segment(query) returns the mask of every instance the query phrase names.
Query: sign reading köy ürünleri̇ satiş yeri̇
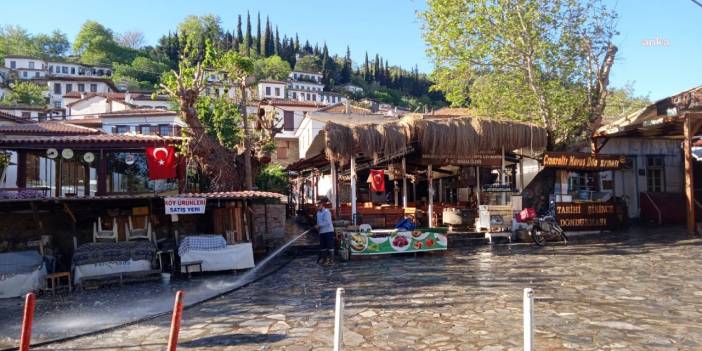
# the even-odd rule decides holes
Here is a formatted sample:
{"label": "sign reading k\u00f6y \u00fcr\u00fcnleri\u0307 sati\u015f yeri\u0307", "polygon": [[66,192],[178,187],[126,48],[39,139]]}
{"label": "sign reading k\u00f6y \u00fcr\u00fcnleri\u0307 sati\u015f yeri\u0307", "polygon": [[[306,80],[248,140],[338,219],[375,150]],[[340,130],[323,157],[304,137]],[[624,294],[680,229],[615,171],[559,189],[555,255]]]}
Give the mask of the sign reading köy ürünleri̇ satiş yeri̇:
{"label": "sign reading k\u00f6y \u00fcr\u00fcnleri\u0307 sati\u015f yeri\u0307", "polygon": [[168,197],[164,199],[165,209],[165,214],[204,214],[206,205],[206,198],[195,198],[173,197]]}

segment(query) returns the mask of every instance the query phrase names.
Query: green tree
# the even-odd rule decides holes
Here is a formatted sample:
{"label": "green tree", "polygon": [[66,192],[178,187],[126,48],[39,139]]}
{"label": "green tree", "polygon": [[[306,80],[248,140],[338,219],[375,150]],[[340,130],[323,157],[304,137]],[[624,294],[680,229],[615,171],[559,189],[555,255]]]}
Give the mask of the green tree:
{"label": "green tree", "polygon": [[113,66],[114,70],[114,75],[113,79],[117,84],[126,83],[130,89],[153,89],[155,85],[157,85],[163,73],[169,70],[170,68],[167,64],[144,57],[137,57],[129,64],[121,64],[117,63]]}
{"label": "green tree", "polygon": [[45,95],[47,87],[29,82],[19,82],[10,84],[10,91],[3,99],[0,103],[4,105],[16,105],[20,104],[38,107],[46,107],[46,101]]}
{"label": "green tree", "polygon": [[179,35],[181,42],[180,46],[194,48],[189,54],[194,56],[188,59],[199,61],[204,59],[205,51],[205,45],[207,41],[216,47],[222,43],[223,31],[221,25],[221,20],[217,15],[191,16],[185,18],[178,26]]}
{"label": "green tree", "polygon": [[13,54],[14,55],[20,55],[37,56],[41,53],[39,48],[35,44],[30,34],[24,29],[18,26],[7,25],[5,26],[0,26],[0,59],[4,58],[7,55]]}
{"label": "green tree", "polygon": [[274,55],[267,58],[262,58],[255,61],[253,73],[258,80],[264,79],[285,80],[291,71],[291,68],[288,62],[284,60],[279,56]]}
{"label": "green tree", "polygon": [[39,49],[40,49],[44,57],[49,58],[60,58],[67,53],[71,46],[67,38],[66,34],[59,30],[55,30],[50,34],[52,35],[40,34],[34,37],[34,41]]}
{"label": "green tree", "polygon": [[340,75],[340,83],[345,84],[349,83],[351,79],[352,71],[352,63],[350,49],[348,45],[347,48],[346,55],[344,58],[342,69]]}
{"label": "green tree", "polygon": [[604,111],[603,117],[606,122],[630,115],[632,113],[651,104],[651,101],[648,96],[636,96],[631,84],[628,84],[623,87],[610,89],[607,98],[607,105]]}
{"label": "green tree", "polygon": [[462,105],[468,102],[465,92],[470,92],[470,103],[481,113],[537,122],[548,130],[549,148],[558,143],[566,143],[588,134],[595,122],[600,119],[605,107],[610,71],[617,49],[611,41],[617,33],[614,27],[616,15],[604,6],[600,0],[518,0],[514,1],[500,0],[486,2],[477,0],[428,0],[428,10],[420,14],[424,21],[424,37],[428,45],[428,52],[435,65],[433,76],[436,82],[435,89],[443,90],[454,105]]}
{"label": "green tree", "polygon": [[268,164],[262,168],[256,179],[256,185],[261,190],[282,193],[286,192],[288,185],[288,178],[287,173],[281,165],[273,164]]}
{"label": "green tree", "polygon": [[123,47],[118,44],[112,31],[96,21],[89,20],[83,24],[73,43],[73,52],[80,55],[80,61],[85,64],[101,64],[106,65],[115,62],[123,63],[130,62],[137,54],[136,50]]}
{"label": "green tree", "polygon": [[251,47],[252,49],[253,41],[251,31],[251,25],[250,14],[247,10],[247,22],[246,26],[245,43],[245,47],[244,54],[247,56],[251,56]]}
{"label": "green tree", "polygon": [[312,73],[321,72],[321,60],[317,56],[311,55],[306,55],[297,60],[295,67],[295,71],[314,72]]}

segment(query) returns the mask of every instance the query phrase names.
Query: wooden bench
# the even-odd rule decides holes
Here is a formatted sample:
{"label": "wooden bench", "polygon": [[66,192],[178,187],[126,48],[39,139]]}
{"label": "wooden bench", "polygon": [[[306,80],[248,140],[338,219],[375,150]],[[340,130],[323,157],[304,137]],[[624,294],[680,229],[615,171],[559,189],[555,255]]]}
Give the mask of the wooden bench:
{"label": "wooden bench", "polygon": [[147,271],[125,272],[100,275],[82,278],[81,282],[81,286],[86,289],[91,289],[106,285],[118,283],[121,287],[124,283],[137,282],[142,282],[156,280],[160,279],[161,270],[149,270]]}
{"label": "wooden bench", "polygon": [[202,272],[202,265],[203,261],[199,261],[181,262],[181,267],[185,267],[185,272],[188,276],[189,280],[191,277],[191,272],[190,268],[198,267],[198,271],[196,272]]}

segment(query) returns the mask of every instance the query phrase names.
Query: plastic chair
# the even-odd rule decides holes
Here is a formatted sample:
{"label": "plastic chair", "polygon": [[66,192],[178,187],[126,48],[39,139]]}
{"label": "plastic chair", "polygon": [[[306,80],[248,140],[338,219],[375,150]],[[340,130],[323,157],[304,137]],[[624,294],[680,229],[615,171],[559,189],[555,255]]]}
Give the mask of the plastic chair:
{"label": "plastic chair", "polygon": [[115,217],[113,220],[112,229],[108,230],[104,229],[101,222],[101,217],[98,217],[97,222],[93,222],[93,242],[97,242],[98,239],[114,240],[114,243],[118,241],[117,221]]}
{"label": "plastic chair", "polygon": [[128,222],[125,226],[126,240],[129,241],[137,239],[145,239],[152,242],[152,231],[151,224],[147,216],[145,219],[144,228],[135,228],[133,224],[132,218],[130,215],[128,218]]}
{"label": "plastic chair", "polygon": [[362,232],[370,232],[372,229],[371,225],[369,224],[362,224],[357,228]]}

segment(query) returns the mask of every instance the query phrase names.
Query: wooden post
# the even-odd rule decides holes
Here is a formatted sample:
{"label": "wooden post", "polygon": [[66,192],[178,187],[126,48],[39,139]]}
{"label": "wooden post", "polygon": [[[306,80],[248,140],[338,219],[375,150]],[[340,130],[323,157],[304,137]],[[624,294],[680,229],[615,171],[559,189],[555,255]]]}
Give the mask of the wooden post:
{"label": "wooden post", "polygon": [[62,184],[63,176],[62,171],[63,161],[61,156],[59,155],[60,156],[55,159],[56,165],[56,169],[57,169],[55,178],[56,182],[55,197],[61,197],[62,193]]}
{"label": "wooden post", "polygon": [[337,174],[336,165],[334,161],[331,161],[330,165],[331,171],[332,184],[331,193],[331,198],[332,212],[335,216],[336,215],[337,203]]}
{"label": "wooden post", "polygon": [[406,166],[406,160],[404,156],[402,159],[402,192],[403,196],[402,200],[403,208],[407,208],[407,201],[408,203],[407,194],[407,187]]}
{"label": "wooden post", "polygon": [[[506,173],[505,156],[505,152],[504,145],[501,149],[501,157],[502,155],[501,161],[500,180],[500,185],[505,185],[506,181]],[[507,196],[506,192],[502,191],[502,196],[501,194],[502,201],[502,205],[506,205],[506,202]]]}
{"label": "wooden post", "polygon": [[[26,183],[27,155],[27,151],[23,150],[19,150],[17,153],[17,169],[16,184],[17,188],[26,188]],[[51,180],[47,179],[47,183]]]}
{"label": "wooden post", "polygon": [[440,178],[438,179],[439,185],[438,184],[439,191],[439,195],[438,197],[439,203],[443,203],[444,201],[444,192],[443,187],[442,178]]}
{"label": "wooden post", "polygon": [[431,163],[427,168],[427,172],[428,194],[428,228],[434,228],[433,219],[433,197],[434,193],[433,188],[433,174]]}
{"label": "wooden post", "polygon": [[105,155],[104,150],[100,150],[99,161],[98,159],[97,182],[97,195],[104,195],[107,191],[107,176],[108,178],[107,169],[107,161]]}
{"label": "wooden post", "polygon": [[357,226],[356,219],[357,214],[356,193],[357,182],[356,175],[356,162],[355,157],[352,156],[350,162],[350,168],[351,180],[350,178],[351,186],[351,197],[352,219],[352,224]]}
{"label": "wooden post", "polygon": [[696,234],[696,214],[694,192],[693,161],[691,148],[692,146],[692,137],[695,135],[691,124],[692,122],[689,115],[685,117],[684,124],[684,159],[685,181],[685,189],[687,213],[687,228],[690,235]]}
{"label": "wooden post", "polygon": [[524,159],[522,156],[520,159],[519,167],[520,177],[520,184],[521,182],[520,189],[520,193],[523,193],[526,186],[526,185],[524,182],[524,167],[523,163]]}
{"label": "wooden post", "polygon": [[481,185],[480,184],[480,167],[478,166],[475,167],[476,173],[476,192],[477,202],[477,206],[480,206],[481,199],[480,196],[481,195],[480,190]]}

